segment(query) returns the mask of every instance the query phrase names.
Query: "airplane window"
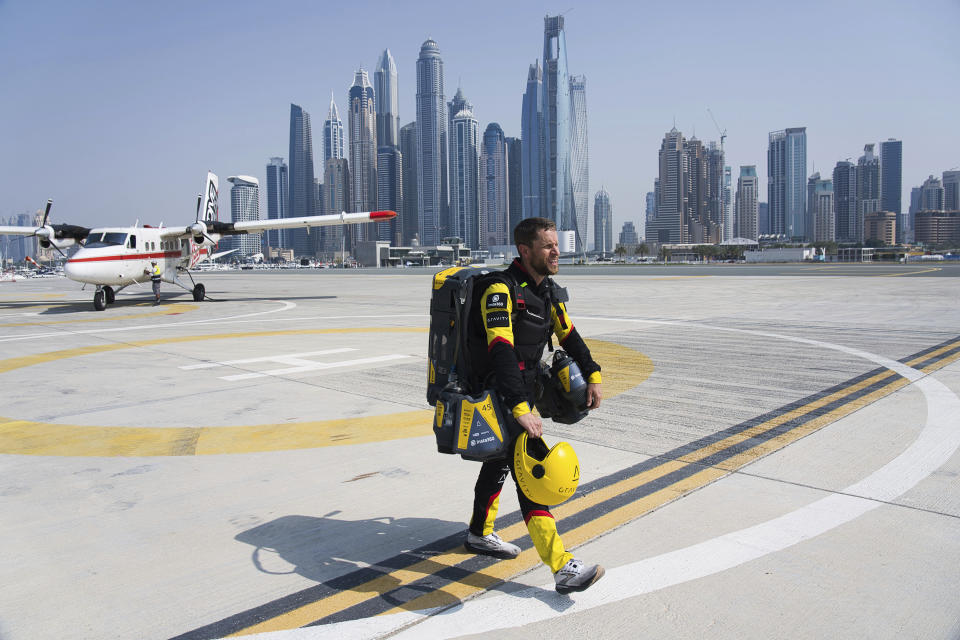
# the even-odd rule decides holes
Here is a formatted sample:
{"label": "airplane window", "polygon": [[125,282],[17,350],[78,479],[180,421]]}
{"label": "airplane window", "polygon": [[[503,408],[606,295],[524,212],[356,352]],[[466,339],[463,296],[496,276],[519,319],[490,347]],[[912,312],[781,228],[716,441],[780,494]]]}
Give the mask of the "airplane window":
{"label": "airplane window", "polygon": [[89,235],[85,246],[90,248],[112,246],[122,246],[126,244],[127,238],[127,234],[120,232],[97,232]]}
{"label": "airplane window", "polygon": [[134,235],[130,235],[129,238],[129,248],[135,249],[136,247],[136,236]]}

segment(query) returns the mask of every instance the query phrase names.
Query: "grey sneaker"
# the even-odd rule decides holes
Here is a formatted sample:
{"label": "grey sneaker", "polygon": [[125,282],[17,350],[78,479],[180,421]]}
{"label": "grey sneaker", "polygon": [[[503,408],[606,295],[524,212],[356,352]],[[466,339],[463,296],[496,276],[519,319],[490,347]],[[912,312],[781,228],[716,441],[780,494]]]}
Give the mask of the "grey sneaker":
{"label": "grey sneaker", "polygon": [[581,560],[571,559],[565,566],[555,573],[556,591],[561,594],[584,591],[604,575],[604,568],[599,565],[585,565]]}
{"label": "grey sneaker", "polygon": [[496,533],[492,533],[485,536],[478,536],[468,531],[464,545],[467,550],[474,553],[491,556],[503,559],[512,559],[518,556],[521,551],[519,547],[503,540]]}

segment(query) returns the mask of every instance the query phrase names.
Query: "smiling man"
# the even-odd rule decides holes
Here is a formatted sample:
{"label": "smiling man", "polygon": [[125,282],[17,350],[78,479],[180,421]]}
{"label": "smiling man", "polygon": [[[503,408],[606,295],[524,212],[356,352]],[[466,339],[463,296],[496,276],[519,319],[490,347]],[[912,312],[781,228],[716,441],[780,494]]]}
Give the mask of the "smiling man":
{"label": "smiling man", "polygon": [[[600,368],[574,326],[565,308],[565,293],[549,277],[558,273],[560,252],[555,224],[546,218],[529,218],[520,222],[514,231],[514,241],[520,256],[502,273],[503,279],[490,285],[482,292],[480,306],[486,338],[485,352],[475,354],[472,359],[480,380],[490,379],[512,418],[507,428],[516,445],[518,435],[525,431],[529,438],[540,438],[542,431],[541,417],[532,412],[539,361],[553,333],[565,351],[575,359],[587,381],[587,408],[592,409],[599,407],[602,397]],[[517,491],[522,513],[532,540],[541,558],[553,571],[558,592],[565,593],[585,590],[603,575],[603,567],[583,563],[565,549],[548,506],[534,503],[518,486]],[[507,458],[483,462],[475,488],[474,505],[465,547],[470,551],[502,558],[514,558],[520,553],[519,547],[503,540],[493,530],[502,486],[509,473],[515,478],[513,445]]]}

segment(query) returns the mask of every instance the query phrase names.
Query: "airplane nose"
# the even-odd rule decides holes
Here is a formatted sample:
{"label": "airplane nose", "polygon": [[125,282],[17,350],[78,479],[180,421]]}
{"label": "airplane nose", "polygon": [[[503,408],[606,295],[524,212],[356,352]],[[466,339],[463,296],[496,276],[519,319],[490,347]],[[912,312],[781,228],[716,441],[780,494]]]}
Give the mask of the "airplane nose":
{"label": "airplane nose", "polygon": [[64,272],[67,277],[73,280],[81,282],[86,282],[90,273],[90,265],[87,263],[79,262],[72,260],[68,260],[64,266]]}

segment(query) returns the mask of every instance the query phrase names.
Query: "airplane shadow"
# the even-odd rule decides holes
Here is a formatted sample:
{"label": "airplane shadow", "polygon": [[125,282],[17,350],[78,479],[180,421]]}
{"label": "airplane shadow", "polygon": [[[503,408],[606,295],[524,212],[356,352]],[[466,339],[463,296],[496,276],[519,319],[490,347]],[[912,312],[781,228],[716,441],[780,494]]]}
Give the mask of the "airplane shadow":
{"label": "airplane shadow", "polygon": [[[83,312],[102,313],[95,310],[91,300],[54,302],[46,301],[21,301],[0,303],[0,310],[16,310],[34,308],[41,306],[47,307],[41,311],[37,312],[38,316],[62,315]],[[150,307],[153,302],[152,295],[140,298],[118,299],[107,307],[109,309],[117,308]]]}
{"label": "airplane shadow", "polygon": [[[294,515],[281,517],[238,534],[236,540],[253,546],[252,561],[258,570],[270,574],[296,573],[322,585],[321,597],[344,591],[366,593],[379,598],[381,607],[370,615],[396,607],[413,610],[424,606],[413,604],[418,597],[430,593],[436,594],[431,606],[456,606],[461,601],[443,589],[451,580],[483,589],[494,588],[523,597],[536,597],[527,585],[502,581],[498,577],[484,573],[483,569],[495,563],[495,559],[477,556],[452,567],[448,563],[432,562],[431,558],[450,552],[463,552],[464,523],[426,518],[395,518],[390,516],[352,521],[333,518],[339,510],[321,517]],[[401,569],[422,572],[422,577],[404,584],[393,573]],[[560,611],[570,602],[554,602],[555,592],[544,592],[542,600]],[[334,614],[329,621],[352,619],[347,611],[340,615]],[[391,555],[390,549],[403,551]]]}
{"label": "airplane shadow", "polygon": [[297,296],[280,295],[276,296],[248,297],[208,297],[204,302],[234,302],[257,301],[297,301],[336,299],[339,297],[334,295],[320,296]]}
{"label": "airplane shadow", "polygon": [[[11,311],[24,310],[44,306],[44,310],[36,312],[38,316],[53,316],[73,314],[78,312],[109,313],[111,309],[153,308],[152,294],[129,296],[119,296],[107,308],[104,312],[99,312],[94,309],[92,295],[90,300],[60,301],[29,301],[25,300],[0,302],[0,311],[6,310]],[[260,302],[294,300],[304,301],[311,300],[324,300],[335,299],[339,296],[331,295],[327,296],[285,296],[263,297],[235,297],[229,298],[209,297],[203,302],[208,303],[239,302]],[[157,307],[161,309],[164,304],[185,302],[193,303],[191,294],[187,292],[181,293],[167,293],[161,294],[161,304]]]}

